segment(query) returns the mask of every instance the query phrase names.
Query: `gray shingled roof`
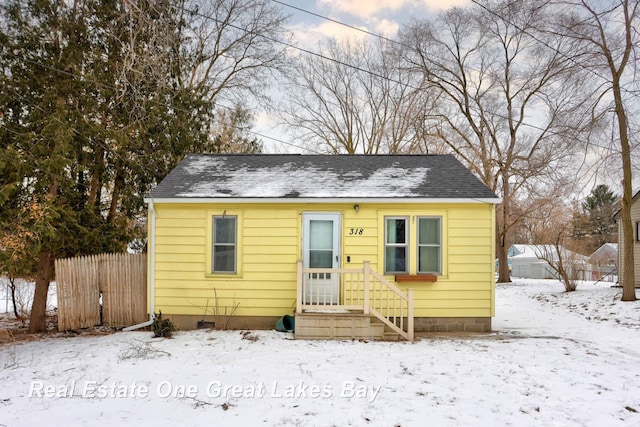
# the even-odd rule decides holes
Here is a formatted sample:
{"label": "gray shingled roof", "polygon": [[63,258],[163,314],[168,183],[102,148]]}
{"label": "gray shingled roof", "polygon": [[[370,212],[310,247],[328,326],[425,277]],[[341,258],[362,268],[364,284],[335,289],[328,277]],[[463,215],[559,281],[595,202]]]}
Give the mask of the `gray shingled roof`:
{"label": "gray shingled roof", "polygon": [[269,198],[344,199],[388,198],[395,199],[497,199],[496,195],[479,181],[473,174],[451,155],[266,155],[189,155],[149,194],[152,199],[182,198],[197,199]]}

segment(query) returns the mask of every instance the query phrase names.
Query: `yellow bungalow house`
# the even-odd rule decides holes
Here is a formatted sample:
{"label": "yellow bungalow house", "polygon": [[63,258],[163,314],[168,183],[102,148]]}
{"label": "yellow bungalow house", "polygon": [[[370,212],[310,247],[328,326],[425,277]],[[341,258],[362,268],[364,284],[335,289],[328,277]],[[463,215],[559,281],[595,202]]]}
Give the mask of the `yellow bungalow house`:
{"label": "yellow bungalow house", "polygon": [[494,288],[494,254],[495,206],[500,200],[451,155],[194,155],[186,157],[145,199],[149,206],[149,311],[171,318],[181,329],[194,329],[199,322],[217,322],[217,327],[271,329],[282,319],[293,315],[296,338],[383,338],[391,334],[411,340],[415,331],[490,331],[495,309]]}

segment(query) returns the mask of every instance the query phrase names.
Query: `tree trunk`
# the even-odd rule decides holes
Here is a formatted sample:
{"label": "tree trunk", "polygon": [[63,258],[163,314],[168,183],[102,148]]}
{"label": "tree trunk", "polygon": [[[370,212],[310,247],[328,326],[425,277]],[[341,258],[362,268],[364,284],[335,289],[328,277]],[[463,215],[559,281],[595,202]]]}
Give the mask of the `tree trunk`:
{"label": "tree trunk", "polygon": [[91,209],[99,212],[101,190],[105,168],[104,165],[104,149],[98,144],[95,154],[95,163],[93,166],[88,198],[88,203]]}
{"label": "tree trunk", "polygon": [[14,314],[16,318],[16,319],[24,321],[20,315],[18,311],[17,305],[16,302],[16,290],[15,277],[11,276],[10,275],[9,279],[11,295],[12,302]]}
{"label": "tree trunk", "polygon": [[508,263],[508,249],[505,245],[505,241],[504,234],[500,232],[496,232],[496,245],[498,261],[499,265],[498,278],[498,283],[507,283],[511,281]]}
{"label": "tree trunk", "polygon": [[117,213],[118,204],[120,196],[121,189],[124,185],[124,179],[122,176],[121,172],[118,172],[114,180],[113,188],[112,192],[110,205],[107,217],[107,223],[111,223],[115,220]]}
{"label": "tree trunk", "polygon": [[621,92],[619,76],[614,73],[613,86],[613,91],[615,103],[615,110],[617,118],[620,141],[623,172],[623,192],[621,204],[621,217],[623,236],[623,246],[624,250],[623,257],[623,288],[622,301],[635,301],[634,248],[633,224],[631,217],[632,187],[632,172],[631,153],[628,130],[628,122]]}
{"label": "tree trunk", "polygon": [[508,251],[510,243],[509,232],[509,210],[511,209],[510,202],[511,195],[507,177],[503,175],[503,198],[502,202],[498,207],[499,210],[496,215],[496,249],[499,262],[499,272],[498,283],[509,283],[511,280],[508,262]]}
{"label": "tree trunk", "polygon": [[52,253],[48,250],[44,250],[39,253],[38,268],[33,301],[30,318],[29,328],[28,333],[34,333],[46,331],[46,309],[49,286],[51,278],[52,262]]}

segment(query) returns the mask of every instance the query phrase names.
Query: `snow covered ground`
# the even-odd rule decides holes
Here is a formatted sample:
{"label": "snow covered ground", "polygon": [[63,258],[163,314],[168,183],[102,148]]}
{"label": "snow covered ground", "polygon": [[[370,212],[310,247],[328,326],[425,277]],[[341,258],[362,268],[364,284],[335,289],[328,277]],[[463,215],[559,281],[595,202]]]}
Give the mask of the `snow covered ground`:
{"label": "snow covered ground", "polygon": [[60,337],[0,344],[0,425],[13,426],[48,425],[242,426],[249,425],[284,426],[623,426],[640,425],[640,302],[620,303],[621,289],[605,284],[581,284],[576,292],[565,294],[559,282],[520,280],[511,284],[496,285],[497,314],[493,334],[422,337],[414,343],[293,341],[291,334],[268,331],[201,331],[179,332],[171,339],[153,339],[150,332],[134,332],[95,336]]}

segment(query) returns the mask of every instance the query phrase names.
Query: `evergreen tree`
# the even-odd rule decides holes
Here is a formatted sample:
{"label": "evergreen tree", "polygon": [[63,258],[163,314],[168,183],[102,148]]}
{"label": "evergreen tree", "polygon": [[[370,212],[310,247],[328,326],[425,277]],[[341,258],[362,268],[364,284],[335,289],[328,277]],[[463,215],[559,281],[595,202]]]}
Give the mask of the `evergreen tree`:
{"label": "evergreen tree", "polygon": [[[0,257],[2,271],[36,273],[36,287],[30,325],[30,332],[44,331],[47,290],[53,274],[53,260],[60,257],[124,250],[128,241],[145,232],[140,219],[144,217],[143,196],[176,165],[186,153],[205,151],[210,142],[215,105],[209,80],[194,84],[195,64],[202,56],[194,53],[200,45],[192,40],[203,20],[196,7],[187,8],[184,0],[157,1],[153,0],[0,0],[0,249],[6,249]],[[218,0],[216,7],[263,21],[267,15],[252,15],[252,3],[244,0]],[[258,72],[246,67],[234,67],[232,60],[225,56],[222,66],[210,61],[210,69],[223,68],[249,73]],[[222,93],[232,76],[215,84],[215,94]],[[276,20],[270,31],[278,31],[282,18],[275,13]],[[241,45],[249,51],[253,38],[263,41],[252,33],[252,39]],[[243,10],[231,6],[239,1],[247,3]],[[233,34],[225,33],[226,40],[233,40]],[[235,32],[245,36],[245,31],[233,28]],[[260,8],[269,6],[261,0]]]}
{"label": "evergreen tree", "polygon": [[600,184],[593,189],[591,193],[582,204],[583,215],[581,216],[582,220],[579,229],[579,233],[583,239],[588,239],[588,247],[591,253],[605,243],[613,242],[617,240],[617,225],[613,217],[616,211],[618,197],[606,184]]}

